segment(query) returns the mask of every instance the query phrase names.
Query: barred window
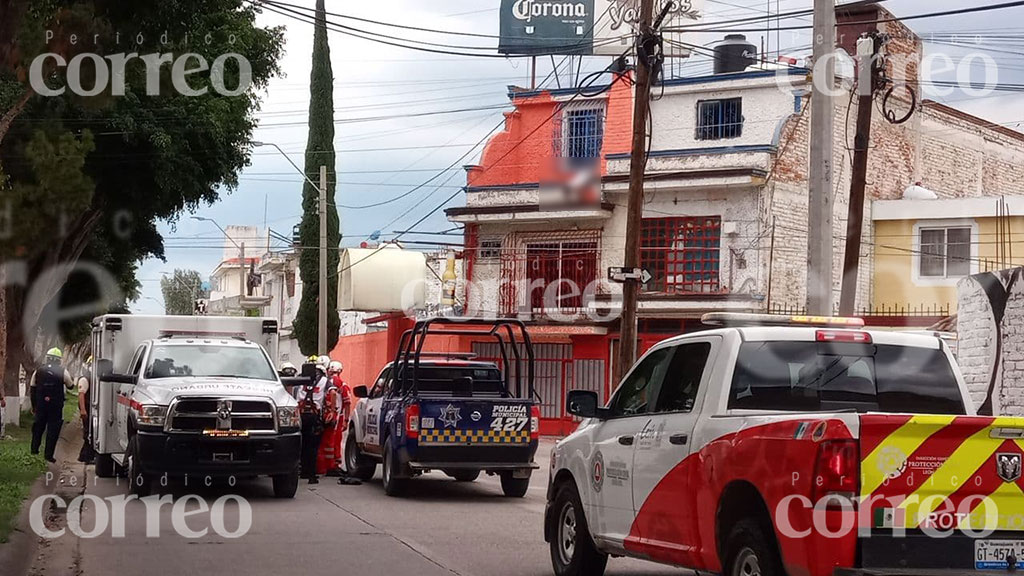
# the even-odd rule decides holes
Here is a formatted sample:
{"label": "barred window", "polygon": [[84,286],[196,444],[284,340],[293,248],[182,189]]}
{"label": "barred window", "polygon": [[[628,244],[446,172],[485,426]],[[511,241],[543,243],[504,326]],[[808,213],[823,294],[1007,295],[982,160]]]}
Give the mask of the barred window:
{"label": "barred window", "polygon": [[728,99],[698,101],[697,106],[697,140],[714,140],[736,138],[742,135],[743,120],[742,111],[742,98],[732,98]]}
{"label": "barred window", "polygon": [[479,260],[495,260],[499,259],[501,255],[502,241],[499,239],[480,240]]}
{"label": "barred window", "polygon": [[564,147],[563,154],[565,158],[580,160],[593,160],[600,157],[603,141],[603,127],[602,110],[597,108],[566,110],[564,120]]}
{"label": "barred window", "polygon": [[721,217],[686,217],[652,218],[643,220],[641,240],[641,265],[652,274],[653,279],[647,286],[648,291],[673,294],[694,293],[716,293],[721,291],[719,272],[721,240]]}

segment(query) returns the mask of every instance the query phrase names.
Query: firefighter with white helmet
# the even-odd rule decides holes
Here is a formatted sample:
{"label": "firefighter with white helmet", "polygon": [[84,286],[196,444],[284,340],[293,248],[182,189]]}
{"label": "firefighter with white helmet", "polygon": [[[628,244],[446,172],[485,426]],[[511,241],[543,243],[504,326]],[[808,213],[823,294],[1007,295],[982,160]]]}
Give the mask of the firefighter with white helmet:
{"label": "firefighter with white helmet", "polygon": [[317,473],[322,474],[335,475],[340,463],[341,453],[341,442],[343,418],[343,408],[340,372],[341,363],[327,358],[326,363],[327,382],[322,410],[324,431],[317,459]]}
{"label": "firefighter with white helmet", "polygon": [[279,374],[284,377],[295,377],[298,373],[298,369],[290,362],[284,362],[280,367]]}

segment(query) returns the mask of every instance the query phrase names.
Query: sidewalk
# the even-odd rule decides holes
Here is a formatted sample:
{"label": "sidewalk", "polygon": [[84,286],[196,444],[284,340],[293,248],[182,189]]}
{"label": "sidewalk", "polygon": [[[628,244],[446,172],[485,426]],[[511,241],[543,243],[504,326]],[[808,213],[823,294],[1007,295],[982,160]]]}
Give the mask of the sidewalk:
{"label": "sidewalk", "polygon": [[[55,455],[56,463],[49,465],[46,472],[36,480],[15,522],[7,544],[0,544],[0,576],[13,576],[53,574],[75,574],[75,551],[71,545],[74,539],[63,538],[57,541],[59,545],[54,547],[52,542],[41,538],[34,533],[30,524],[30,507],[33,501],[47,494],[56,494],[69,501],[84,491],[86,479],[86,466],[76,461],[83,443],[81,422],[76,419],[63,425]],[[62,528],[67,521],[61,509],[48,508],[44,513],[45,523],[50,530]]]}

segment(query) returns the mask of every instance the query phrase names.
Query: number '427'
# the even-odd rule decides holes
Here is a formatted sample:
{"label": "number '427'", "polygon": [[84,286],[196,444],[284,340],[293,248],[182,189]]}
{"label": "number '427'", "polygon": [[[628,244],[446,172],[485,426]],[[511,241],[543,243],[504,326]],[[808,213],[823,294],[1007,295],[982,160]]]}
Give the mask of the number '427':
{"label": "number '427'", "polygon": [[496,417],[491,422],[490,428],[495,431],[504,432],[521,432],[525,429],[529,422],[529,418],[525,417]]}

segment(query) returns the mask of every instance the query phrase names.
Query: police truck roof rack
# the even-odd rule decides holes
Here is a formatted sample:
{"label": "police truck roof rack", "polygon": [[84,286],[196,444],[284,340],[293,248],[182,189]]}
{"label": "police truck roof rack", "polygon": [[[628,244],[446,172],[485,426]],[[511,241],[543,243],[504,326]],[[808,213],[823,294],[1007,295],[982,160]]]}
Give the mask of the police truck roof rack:
{"label": "police truck roof rack", "polygon": [[479,356],[475,353],[446,352],[436,353],[427,353],[425,352],[421,354],[421,358],[439,358],[455,360],[474,360]]}
{"label": "police truck roof rack", "polygon": [[[534,351],[526,325],[522,321],[513,319],[485,320],[479,319],[439,317],[417,321],[413,329],[406,332],[402,336],[393,366],[402,368],[403,373],[408,374],[411,365],[412,385],[410,390],[415,394],[418,389],[418,368],[422,358],[429,357],[431,353],[422,351],[428,335],[442,335],[473,336],[483,338],[488,338],[497,343],[506,390],[520,398],[539,398],[535,388]],[[512,384],[513,375],[515,379],[514,390]]]}
{"label": "police truck roof rack", "polygon": [[858,318],[778,315],[747,313],[710,313],[703,315],[701,322],[706,325],[728,327],[757,326],[821,327],[832,328],[845,328],[856,329],[865,327],[864,319]]}

